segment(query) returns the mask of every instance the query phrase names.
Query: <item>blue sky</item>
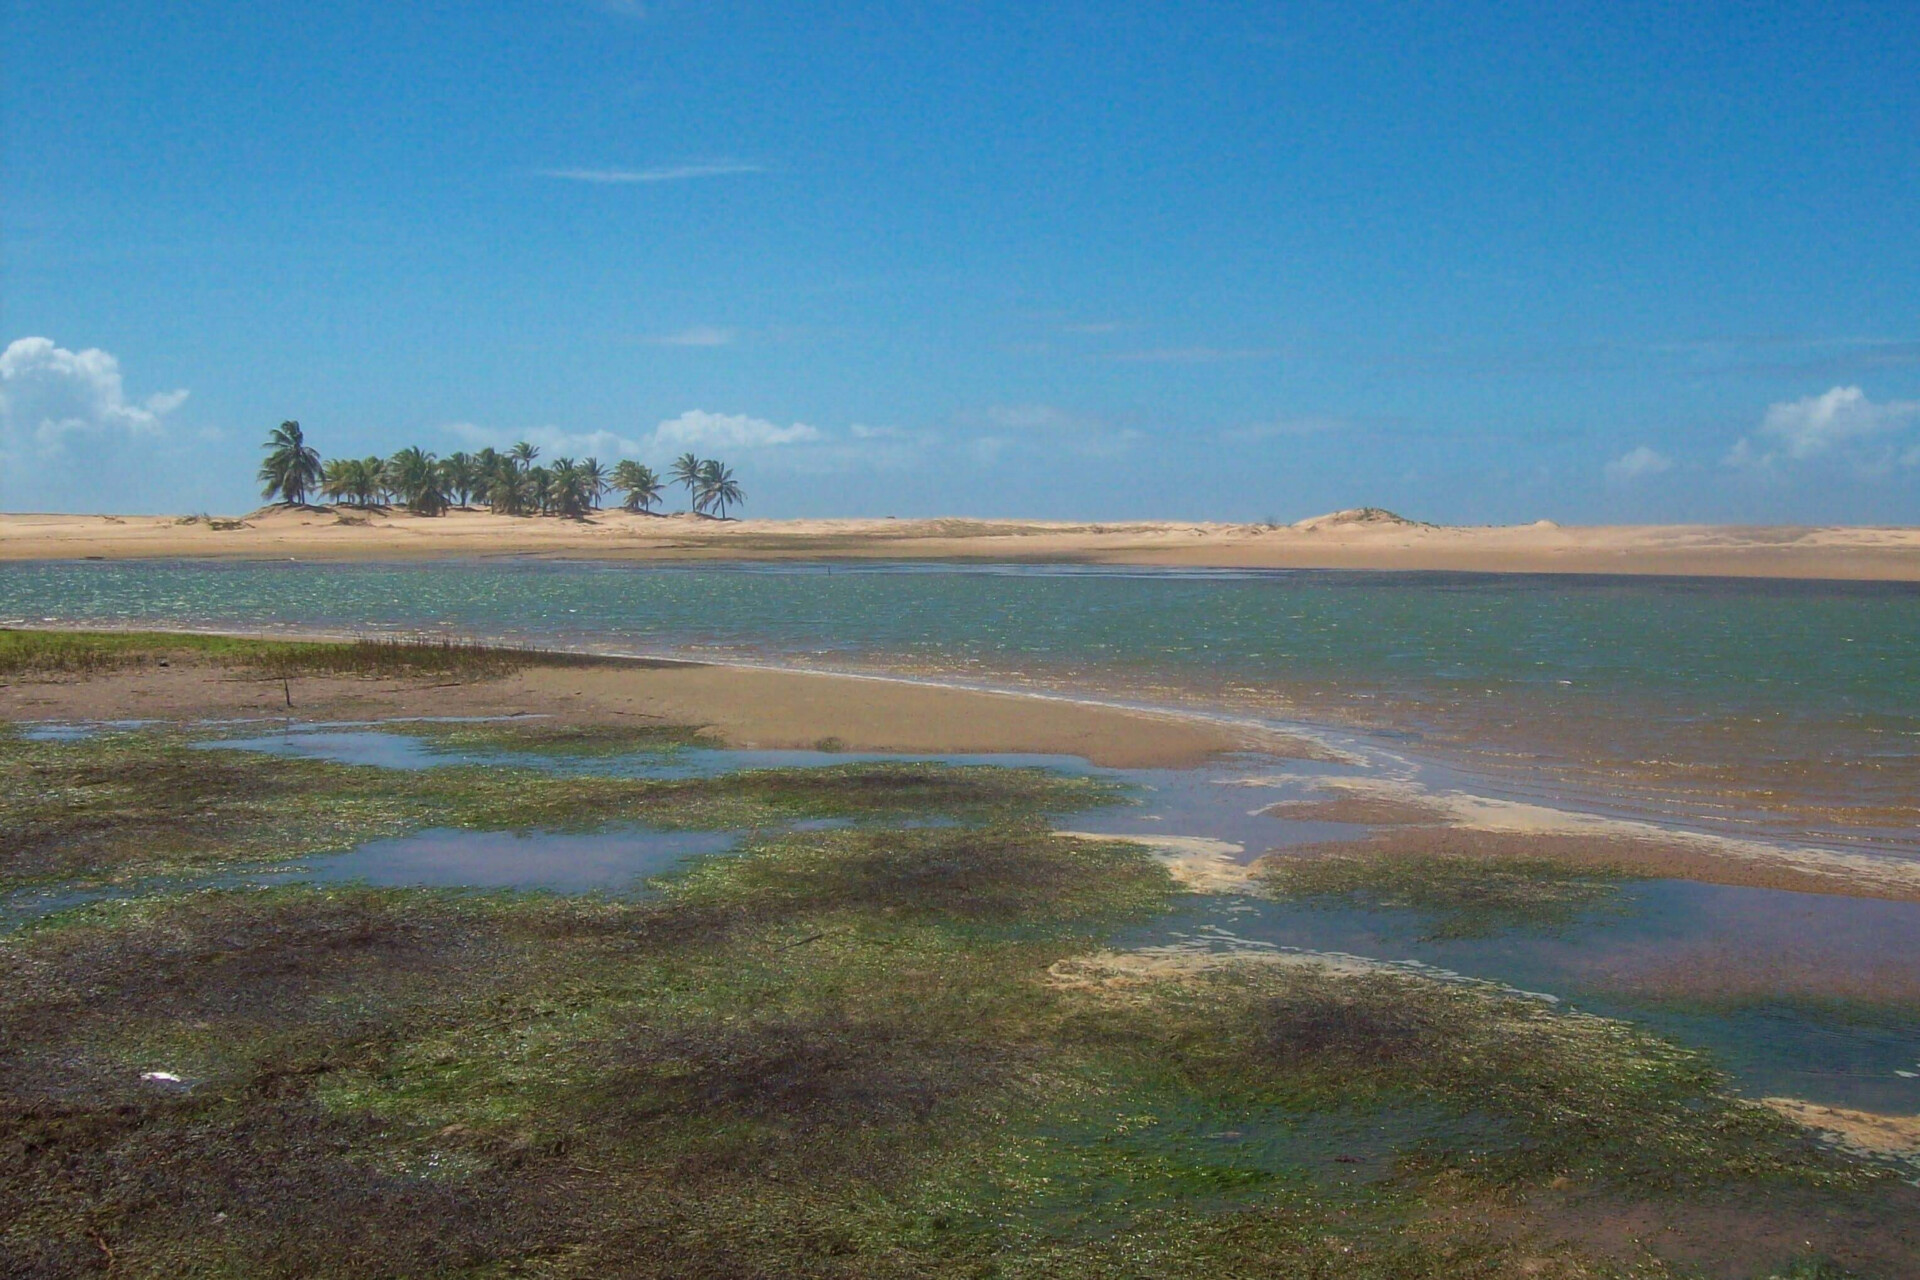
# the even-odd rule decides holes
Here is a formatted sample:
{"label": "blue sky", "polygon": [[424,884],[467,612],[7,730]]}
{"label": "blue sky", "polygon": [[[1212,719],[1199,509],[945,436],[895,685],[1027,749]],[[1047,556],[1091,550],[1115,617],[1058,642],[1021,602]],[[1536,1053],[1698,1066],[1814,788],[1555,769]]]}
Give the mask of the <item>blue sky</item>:
{"label": "blue sky", "polygon": [[932,514],[1263,519],[1376,503],[1434,520],[1920,520],[1920,10],[1912,4],[1312,4],[808,5],[560,0],[425,6],[9,0],[5,45],[0,340],[0,505],[8,509],[229,510],[253,507],[259,439],[288,416],[328,455],[459,449],[529,437],[548,452],[664,459],[690,446],[734,462],[758,515]]}

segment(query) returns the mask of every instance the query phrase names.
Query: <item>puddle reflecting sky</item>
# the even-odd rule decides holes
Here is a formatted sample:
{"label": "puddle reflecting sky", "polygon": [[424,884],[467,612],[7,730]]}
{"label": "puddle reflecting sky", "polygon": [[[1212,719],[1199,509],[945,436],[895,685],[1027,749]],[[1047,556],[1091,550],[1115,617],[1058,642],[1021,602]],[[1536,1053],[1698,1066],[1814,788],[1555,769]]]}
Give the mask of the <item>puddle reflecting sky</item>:
{"label": "puddle reflecting sky", "polygon": [[1115,946],[1256,943],[1421,964],[1558,997],[1573,1008],[1630,1019],[1679,1041],[1710,1049],[1751,1096],[1784,1094],[1877,1111],[1920,1113],[1920,933],[1920,905],[1667,881],[1627,884],[1621,910],[1600,910],[1559,931],[1460,939],[1424,939],[1431,918],[1413,911],[1324,908],[1245,897],[1194,897],[1177,913],[1116,937]]}
{"label": "puddle reflecting sky", "polygon": [[735,846],[739,836],[733,832],[657,831],[639,827],[622,827],[595,833],[510,832],[431,829],[396,838],[368,842],[346,853],[313,859],[284,878],[322,882],[360,882],[383,886],[469,887],[572,892],[632,890],[645,878],[663,873],[694,856],[724,852]]}
{"label": "puddle reflecting sky", "polygon": [[[1255,943],[1420,963],[1562,998],[1575,1008],[1629,1018],[1682,1042],[1711,1049],[1750,1095],[1784,1094],[1885,1112],[1920,1113],[1920,905],[1667,881],[1624,884],[1617,908],[1593,912],[1555,933],[1515,931],[1484,938],[1426,940],[1430,919],[1409,911],[1325,909],[1245,897],[1192,897],[1171,917],[1113,939],[1120,947],[1220,939],[1225,935]],[[1362,836],[1366,829],[1352,824],[1296,821],[1261,811],[1277,801],[1312,797],[1315,777],[1354,773],[1354,766],[1240,756],[1192,770],[1107,770],[1073,757],[1006,755],[905,756],[807,751],[734,751],[681,747],[592,756],[445,747],[429,736],[367,728],[297,724],[278,733],[198,743],[205,749],[250,750],[406,770],[471,763],[666,780],[760,768],[802,768],[905,759],[1048,768],[1115,779],[1134,786],[1139,802],[1064,818],[1062,826],[1097,833],[1206,838],[1238,845],[1245,861],[1274,848]],[[628,826],[590,834],[432,830],[246,874],[185,885],[363,881],[371,884],[625,892],[695,856],[734,848],[739,832],[661,832]],[[51,892],[4,904],[14,921],[77,903],[75,895]],[[40,736],[77,736],[84,726],[37,726]],[[833,829],[843,821],[796,822],[798,830]],[[1271,786],[1231,786],[1251,774],[1264,775]]]}

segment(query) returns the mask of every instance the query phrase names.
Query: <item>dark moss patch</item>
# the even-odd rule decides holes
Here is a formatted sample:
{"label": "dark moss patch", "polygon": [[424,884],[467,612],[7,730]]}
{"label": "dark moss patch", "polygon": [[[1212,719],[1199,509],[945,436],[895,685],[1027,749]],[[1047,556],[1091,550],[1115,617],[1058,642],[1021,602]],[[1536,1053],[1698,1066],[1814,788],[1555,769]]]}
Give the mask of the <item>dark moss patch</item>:
{"label": "dark moss patch", "polygon": [[1853,1162],[1834,1159],[1773,1113],[1728,1095],[1725,1078],[1708,1057],[1616,1021],[1557,1011],[1539,1001],[1486,988],[1390,974],[1343,974],[1308,966],[1251,964],[1210,974],[1202,983],[1170,984],[1159,1000],[1174,1038],[1164,1047],[1214,1088],[1248,1100],[1315,1112],[1419,1103],[1439,1106],[1457,1120],[1451,1135],[1426,1138],[1402,1154],[1403,1169],[1429,1177],[1443,1171],[1499,1188],[1566,1178],[1594,1184],[1679,1189],[1752,1179],[1820,1186],[1859,1186],[1880,1176]]}
{"label": "dark moss patch", "polygon": [[1565,927],[1585,913],[1618,906],[1619,883],[1633,877],[1626,871],[1568,864],[1548,859],[1484,858],[1449,855],[1324,854],[1316,856],[1275,856],[1260,864],[1263,891],[1314,906],[1416,911],[1427,917],[1426,939],[1486,937],[1513,930],[1551,930]]}
{"label": "dark moss patch", "polygon": [[994,924],[1113,921],[1162,906],[1172,887],[1166,873],[1132,846],[1057,838],[1039,825],[1019,824],[976,828],[823,832],[785,838],[757,847],[756,856],[711,859],[672,889],[683,904],[710,908],[729,903],[797,918],[852,911],[896,919],[941,919]]}
{"label": "dark moss patch", "polygon": [[113,733],[79,742],[0,741],[0,887],[57,880],[109,878],[124,872],[198,867],[233,858],[288,856],[339,845],[360,835],[394,834],[414,820],[403,783],[312,762],[189,750],[184,743],[159,735]]}

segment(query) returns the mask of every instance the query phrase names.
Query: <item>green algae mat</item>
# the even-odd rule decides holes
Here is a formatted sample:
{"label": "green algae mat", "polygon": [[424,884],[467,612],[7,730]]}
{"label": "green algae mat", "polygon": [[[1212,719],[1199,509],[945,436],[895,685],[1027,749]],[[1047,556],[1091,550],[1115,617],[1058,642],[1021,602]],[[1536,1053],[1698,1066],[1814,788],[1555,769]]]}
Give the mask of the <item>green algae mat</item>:
{"label": "green algae mat", "polygon": [[[198,872],[426,827],[585,829],[621,821],[742,833],[735,852],[700,858],[624,898],[335,887],[187,888],[71,909],[0,937],[0,1273],[11,1276],[1136,1276],[1481,1277],[1914,1275],[1920,1202],[1903,1169],[1823,1148],[1774,1112],[1734,1096],[1710,1058],[1642,1031],[1493,986],[1273,952],[1113,951],[1105,940],[1170,910],[1180,896],[1160,864],[1135,844],[1055,836],[1048,817],[1125,799],[1112,785],[1033,770],[867,763],[664,781],[455,764],[410,772],[197,748],[178,732],[141,730],[57,743],[0,736],[1,865],[11,884],[102,883],[159,869]],[[1453,868],[1379,890],[1481,917],[1587,900],[1593,885],[1503,883],[1489,908]],[[1294,890],[1335,896],[1363,890],[1348,870]]]}

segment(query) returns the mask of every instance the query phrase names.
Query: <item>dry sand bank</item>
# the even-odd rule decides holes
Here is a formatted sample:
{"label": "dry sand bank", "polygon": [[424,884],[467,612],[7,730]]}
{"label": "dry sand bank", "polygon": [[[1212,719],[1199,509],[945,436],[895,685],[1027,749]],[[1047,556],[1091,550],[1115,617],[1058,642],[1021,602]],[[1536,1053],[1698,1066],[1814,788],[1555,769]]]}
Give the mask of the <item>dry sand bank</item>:
{"label": "dry sand bank", "polygon": [[343,509],[266,510],[231,520],[142,516],[0,514],[0,560],[79,558],[294,558],[341,561],[446,557],[539,556],[645,560],[852,558],[1263,568],[1317,568],[1704,575],[1920,581],[1920,528],[1704,526],[1431,526],[1372,511],[1345,512],[1281,526],[1169,522],[1095,524],[967,519],[728,521],[607,511],[584,520],[514,518],[467,510],[429,519],[400,512],[359,513]]}
{"label": "dry sand bank", "polygon": [[0,679],[0,718],[19,720],[168,720],[297,716],[303,720],[348,720],[424,716],[546,715],[566,724],[669,724],[702,726],[730,747],[804,750],[825,744],[840,750],[916,753],[1027,753],[1072,755],[1117,768],[1187,767],[1223,751],[1249,747],[1295,754],[1303,745],[1195,720],[1052,700],[881,680],[757,669],[637,661],[589,668],[530,668],[500,679],[460,682],[412,679],[294,678],[288,689],[217,666],[185,663],[74,679]]}

